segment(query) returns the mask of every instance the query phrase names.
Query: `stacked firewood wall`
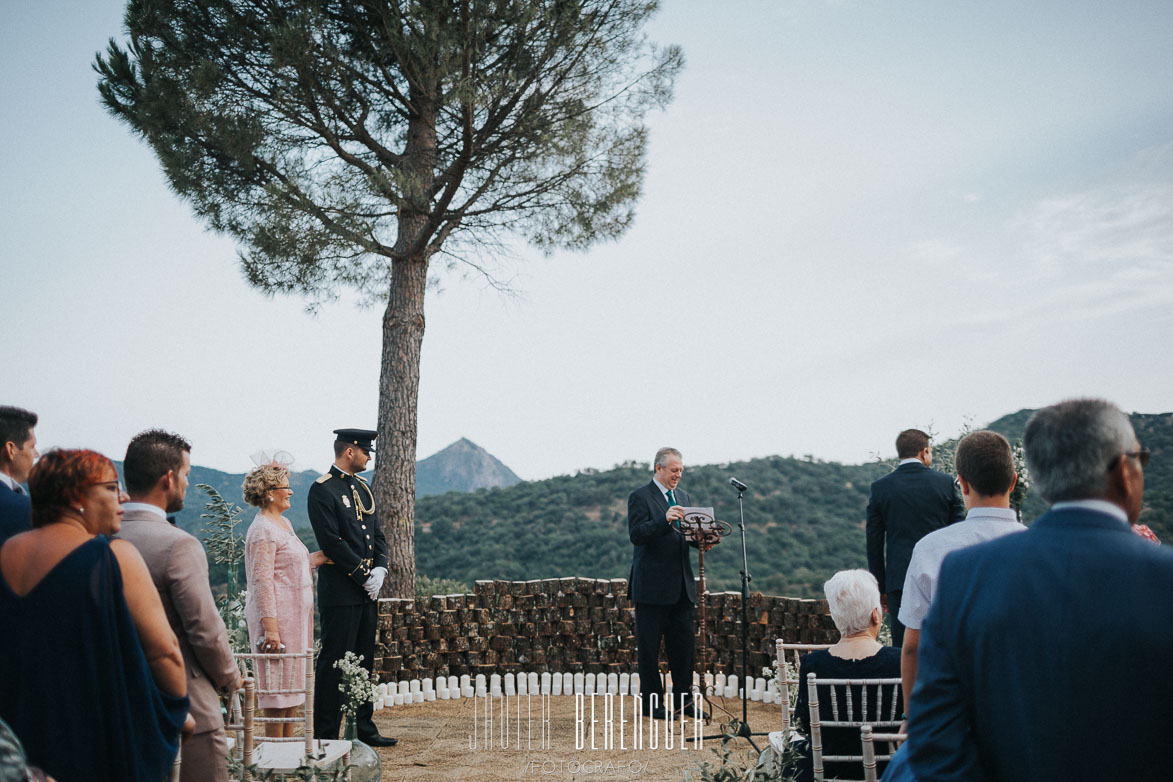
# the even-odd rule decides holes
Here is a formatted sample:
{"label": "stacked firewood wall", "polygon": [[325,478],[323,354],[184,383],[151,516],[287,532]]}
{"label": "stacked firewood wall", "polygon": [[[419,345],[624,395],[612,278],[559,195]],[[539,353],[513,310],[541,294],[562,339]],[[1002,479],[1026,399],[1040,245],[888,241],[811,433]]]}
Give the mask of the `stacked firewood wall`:
{"label": "stacked firewood wall", "polygon": [[[627,579],[558,578],[527,581],[477,581],[471,594],[380,600],[376,668],[383,682],[452,675],[532,672],[634,672],[636,667],[634,607],[627,597]],[[824,601],[750,594],[748,610],[750,672],[756,676],[773,661],[776,637],[799,643],[831,643],[838,638]],[[741,593],[719,592],[706,595],[706,646],[709,671],[730,673],[741,672]],[[699,648],[699,609],[697,615]]]}

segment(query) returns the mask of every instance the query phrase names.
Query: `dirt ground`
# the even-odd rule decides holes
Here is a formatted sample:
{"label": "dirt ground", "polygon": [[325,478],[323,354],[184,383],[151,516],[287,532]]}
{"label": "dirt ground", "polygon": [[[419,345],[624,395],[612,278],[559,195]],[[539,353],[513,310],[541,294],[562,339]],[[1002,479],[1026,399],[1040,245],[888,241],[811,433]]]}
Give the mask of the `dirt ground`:
{"label": "dirt ground", "polygon": [[[591,729],[590,698],[584,698],[582,722],[576,718],[575,698],[568,696],[549,697],[549,748],[541,747],[541,698],[508,698],[510,713],[508,732],[504,731],[498,704],[493,715],[491,747],[484,744],[487,733],[484,700],[479,700],[474,718],[474,700],[439,701],[388,708],[374,715],[382,734],[400,739],[397,747],[379,749],[385,782],[498,782],[502,780],[682,780],[704,760],[716,765],[720,738],[705,738],[698,749],[680,742],[679,723],[674,723],[673,750],[666,747],[665,722],[655,720],[658,748],[651,748],[646,718],[642,749],[633,749],[632,699],[624,698],[623,745],[628,749],[620,749],[619,704],[615,704],[610,728],[604,722],[602,695],[594,697],[597,724]],[[781,729],[780,705],[749,702],[748,722],[755,733]],[[703,731],[704,736],[720,736],[720,724],[741,715],[741,701],[721,698],[708,703],[714,719]],[[743,756],[753,750],[745,739],[738,739],[730,745]],[[752,738],[760,750],[769,745],[765,735]],[[576,747],[576,728],[581,723],[582,749]],[[685,721],[685,730],[691,739],[693,729],[691,721]],[[609,734],[614,748],[603,748]],[[518,708],[520,712],[520,742],[518,732]],[[473,749],[474,724],[477,744]],[[596,748],[590,746],[592,731]]]}

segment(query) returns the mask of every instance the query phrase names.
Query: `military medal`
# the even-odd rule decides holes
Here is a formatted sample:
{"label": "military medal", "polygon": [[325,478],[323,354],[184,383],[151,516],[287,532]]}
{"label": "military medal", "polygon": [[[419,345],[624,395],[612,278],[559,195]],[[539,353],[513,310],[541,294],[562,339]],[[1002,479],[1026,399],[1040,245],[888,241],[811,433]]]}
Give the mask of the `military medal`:
{"label": "military medal", "polygon": [[352,507],[349,498],[346,496],[344,494],[341,498],[341,500],[346,507],[348,508]]}

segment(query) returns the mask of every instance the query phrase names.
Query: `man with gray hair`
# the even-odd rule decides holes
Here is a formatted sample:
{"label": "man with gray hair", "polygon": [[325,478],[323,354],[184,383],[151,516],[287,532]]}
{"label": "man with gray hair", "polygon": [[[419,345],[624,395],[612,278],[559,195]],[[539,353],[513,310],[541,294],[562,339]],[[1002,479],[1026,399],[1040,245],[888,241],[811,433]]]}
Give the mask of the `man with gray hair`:
{"label": "man with gray hair", "polygon": [[[676,696],[672,709],[684,709],[690,716],[698,717],[700,712],[690,695],[694,665],[694,611],[697,595],[688,542],[670,524],[682,518],[692,499],[678,485],[683,473],[682,457],[678,449],[665,447],[656,452],[652,481],[631,493],[628,503],[629,537],[633,546],[633,558],[629,586],[629,597],[635,604],[638,673],[640,678],[640,693],[645,713],[658,719],[666,717],[664,701],[665,691],[659,672],[660,645],[663,641]],[[652,693],[657,696],[655,706],[651,701]]]}
{"label": "man with gray hair", "polygon": [[1141,513],[1144,475],[1150,452],[1140,446],[1127,416],[1107,401],[1083,399],[1062,402],[1034,413],[1024,435],[1026,458],[1035,488],[1053,507],[1024,531],[954,552],[945,558],[920,640],[918,673],[908,725],[907,766],[895,761],[888,774],[897,779],[972,780],[1149,779],[1168,775],[1167,729],[1173,722],[1173,671],[1168,664],[1173,642],[1173,593],[1173,551],[1142,539],[1129,529]]}

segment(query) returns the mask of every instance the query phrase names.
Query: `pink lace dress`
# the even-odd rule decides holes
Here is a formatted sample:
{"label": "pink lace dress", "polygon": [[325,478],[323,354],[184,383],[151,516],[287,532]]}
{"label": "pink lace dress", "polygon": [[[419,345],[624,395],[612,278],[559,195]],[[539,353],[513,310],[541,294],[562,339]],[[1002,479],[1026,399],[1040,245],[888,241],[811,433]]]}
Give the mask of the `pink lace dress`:
{"label": "pink lace dress", "polygon": [[[245,616],[249,632],[251,649],[255,652],[257,642],[265,636],[261,617],[276,617],[282,643],[286,646],[285,653],[304,653],[312,644],[313,623],[312,584],[308,550],[295,533],[289,532],[258,514],[250,525],[245,539],[245,558],[247,585]],[[296,706],[304,703],[304,694],[258,696],[258,704],[261,708],[280,709]],[[304,688],[304,663],[298,662],[280,688],[287,689]],[[259,690],[268,686],[263,668],[257,671]]]}

